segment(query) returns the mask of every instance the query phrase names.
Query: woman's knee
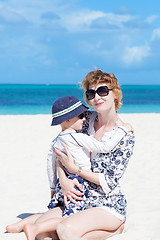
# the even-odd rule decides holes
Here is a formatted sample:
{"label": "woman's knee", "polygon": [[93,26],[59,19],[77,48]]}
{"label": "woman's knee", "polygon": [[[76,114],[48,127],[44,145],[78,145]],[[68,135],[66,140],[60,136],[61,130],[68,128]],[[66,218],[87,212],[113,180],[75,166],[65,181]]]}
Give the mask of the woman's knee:
{"label": "woman's knee", "polygon": [[59,223],[57,227],[57,233],[59,237],[62,236],[66,235],[68,233],[73,231],[72,227],[70,223],[66,221],[63,221]]}

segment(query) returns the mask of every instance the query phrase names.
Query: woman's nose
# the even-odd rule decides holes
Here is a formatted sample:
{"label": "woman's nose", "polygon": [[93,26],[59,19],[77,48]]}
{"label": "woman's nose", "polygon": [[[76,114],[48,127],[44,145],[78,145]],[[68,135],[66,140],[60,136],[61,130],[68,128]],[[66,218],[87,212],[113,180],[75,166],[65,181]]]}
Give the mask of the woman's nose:
{"label": "woman's nose", "polygon": [[100,97],[96,92],[95,94],[95,98],[93,99],[98,100],[100,99]]}

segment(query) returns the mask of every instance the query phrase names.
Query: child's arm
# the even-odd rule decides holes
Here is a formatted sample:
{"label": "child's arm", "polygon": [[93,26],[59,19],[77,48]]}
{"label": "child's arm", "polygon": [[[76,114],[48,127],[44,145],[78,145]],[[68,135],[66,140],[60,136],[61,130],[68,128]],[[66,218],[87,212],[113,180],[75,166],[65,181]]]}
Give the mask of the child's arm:
{"label": "child's arm", "polygon": [[52,149],[53,148],[51,148],[47,156],[47,173],[50,187],[51,191],[51,198],[53,197],[54,191],[56,185],[57,177],[56,162],[56,156]]}
{"label": "child's arm", "polygon": [[[130,130],[128,125],[126,125],[116,128],[115,132],[114,133],[110,138],[106,138],[105,140],[101,141],[101,142],[92,137],[81,133],[76,133],[79,134],[76,139],[79,145],[80,145],[87,150],[91,152],[107,153],[111,151],[121,140],[128,132]],[[104,133],[104,137],[106,135],[107,133]]]}

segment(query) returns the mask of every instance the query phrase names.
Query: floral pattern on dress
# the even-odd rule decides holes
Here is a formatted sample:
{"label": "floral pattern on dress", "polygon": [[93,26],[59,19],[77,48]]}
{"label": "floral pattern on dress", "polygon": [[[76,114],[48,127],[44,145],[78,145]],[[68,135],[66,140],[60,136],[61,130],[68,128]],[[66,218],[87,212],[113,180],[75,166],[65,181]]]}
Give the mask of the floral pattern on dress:
{"label": "floral pattern on dress", "polygon": [[[133,148],[135,143],[135,138],[133,133],[129,132],[117,145],[111,152],[107,153],[98,153],[91,159],[91,163],[92,171],[96,173],[100,173],[104,174],[104,177],[110,190],[106,195],[101,186],[90,182],[86,186],[89,190],[89,197],[86,201],[86,208],[95,207],[106,206],[125,216],[126,212],[127,202],[125,197],[122,193],[120,187],[119,180],[123,175],[127,167],[130,158],[133,152]],[[89,134],[90,130],[89,127],[93,117],[95,118],[95,113],[88,111],[86,114],[86,120],[82,130],[83,133]]]}
{"label": "floral pattern on dress", "polygon": [[[57,181],[55,191],[53,197],[50,201],[48,207],[50,209],[52,209],[59,206],[63,207],[62,214],[62,216],[68,216],[79,212],[86,209],[86,205],[85,201],[88,197],[88,194],[89,192],[87,187],[84,188],[84,182],[85,183],[87,181],[80,177],[77,177],[73,174],[67,176],[69,180],[70,179],[77,179],[78,181],[82,186],[84,191],[83,190],[84,195],[82,196],[83,200],[77,200],[75,201],[79,204],[77,205],[69,200],[67,200],[68,204],[68,209],[65,205],[64,202],[64,198],[62,189],[60,184],[59,179]],[[80,190],[76,187],[75,185],[75,189],[78,190]],[[87,185],[85,185],[85,186],[89,186]]]}

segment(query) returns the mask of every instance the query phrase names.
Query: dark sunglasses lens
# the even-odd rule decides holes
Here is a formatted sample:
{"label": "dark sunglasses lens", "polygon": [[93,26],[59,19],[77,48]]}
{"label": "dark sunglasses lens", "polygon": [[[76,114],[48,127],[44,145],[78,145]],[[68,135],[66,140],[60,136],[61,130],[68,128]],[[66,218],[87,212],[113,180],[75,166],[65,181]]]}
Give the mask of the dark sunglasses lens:
{"label": "dark sunglasses lens", "polygon": [[98,88],[97,89],[96,91],[92,89],[87,90],[86,92],[86,96],[88,100],[91,100],[95,98],[95,96],[96,92],[99,96],[107,96],[109,94],[109,90],[107,86],[102,86]]}
{"label": "dark sunglasses lens", "polygon": [[86,96],[88,100],[90,100],[94,98],[95,96],[95,91],[91,89],[90,89],[86,91]]}
{"label": "dark sunglasses lens", "polygon": [[96,92],[98,92],[96,93],[100,96],[107,96],[109,94],[109,90],[107,86],[101,86],[103,87],[99,87]]}
{"label": "dark sunglasses lens", "polygon": [[79,119],[83,119],[84,117],[84,113],[81,113],[78,117]]}

